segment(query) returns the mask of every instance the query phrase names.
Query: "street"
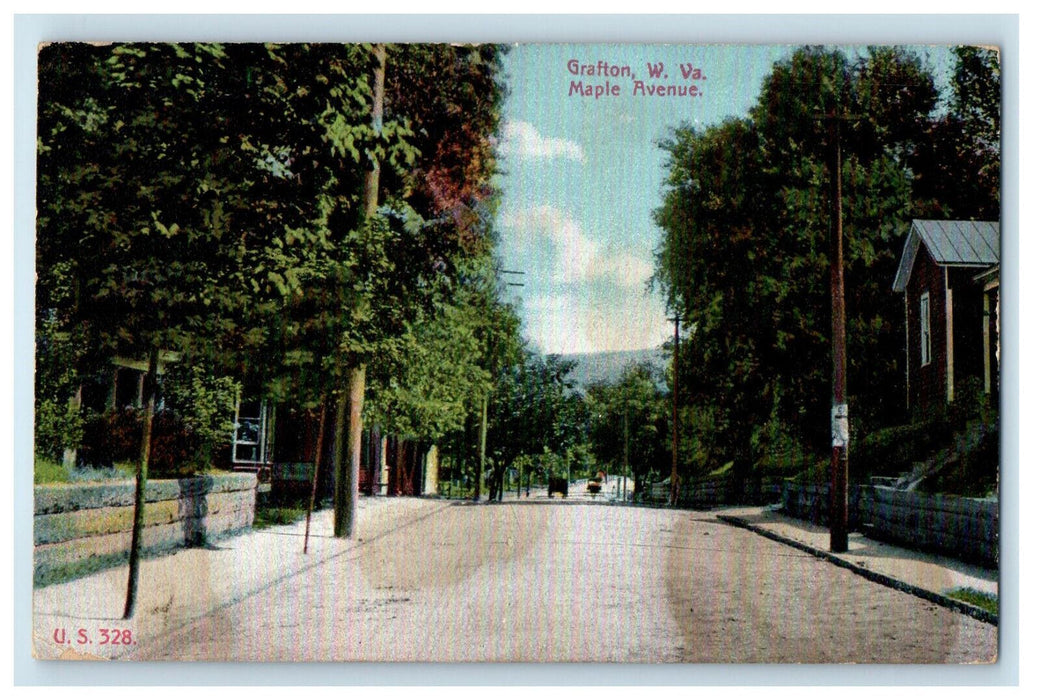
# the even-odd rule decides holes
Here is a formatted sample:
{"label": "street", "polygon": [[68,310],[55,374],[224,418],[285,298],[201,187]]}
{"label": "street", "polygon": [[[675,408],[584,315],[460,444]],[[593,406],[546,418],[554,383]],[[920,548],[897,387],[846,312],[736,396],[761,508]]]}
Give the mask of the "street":
{"label": "street", "polygon": [[[358,543],[215,609],[190,623],[145,640],[128,658],[149,660],[378,661],[658,662],[895,663],[987,662],[997,658],[997,628],[867,580],[797,550],[720,522],[711,513],[564,503],[473,505],[436,501],[411,501],[408,520],[361,522]],[[299,529],[288,528],[270,537],[299,538]],[[278,560],[256,563],[277,568]]]}

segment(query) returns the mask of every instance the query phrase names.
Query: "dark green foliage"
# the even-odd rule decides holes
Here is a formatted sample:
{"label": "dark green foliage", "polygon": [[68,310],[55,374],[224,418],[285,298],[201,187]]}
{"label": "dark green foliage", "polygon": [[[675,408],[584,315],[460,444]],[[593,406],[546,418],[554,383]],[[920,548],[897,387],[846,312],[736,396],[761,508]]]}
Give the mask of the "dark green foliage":
{"label": "dark green foliage", "polygon": [[967,132],[991,149],[999,149],[1001,114],[1001,82],[1000,57],[997,50],[983,47],[962,46],[954,48],[955,66],[951,111],[963,121]]}
{"label": "dark green foliage", "polygon": [[[83,435],[83,419],[78,406],[70,402],[79,390],[77,365],[85,350],[81,336],[72,329],[67,329],[67,313],[53,308],[37,310],[36,319],[35,413],[34,432],[36,453],[53,460],[61,460],[66,447],[78,444]],[[48,270],[55,289],[54,302],[67,307],[72,301],[69,297],[72,291],[67,279],[69,265],[56,265]]]}
{"label": "dark green foliage", "polygon": [[951,441],[955,430],[947,420],[940,418],[924,422],[894,426],[877,430],[864,436],[856,445],[854,452],[850,456],[850,481],[854,483],[866,481],[870,476],[897,476],[911,471],[915,462],[923,462]]}
{"label": "dark green foliage", "polygon": [[61,461],[66,446],[79,444],[83,440],[84,430],[84,420],[79,408],[62,401],[45,396],[37,399],[35,414],[35,447],[37,454],[48,459]]}
{"label": "dark green foliage", "polygon": [[[489,493],[497,496],[507,486],[504,479],[507,469],[523,470],[525,485],[529,476],[536,483],[543,483],[550,475],[563,477],[586,470],[590,460],[584,445],[587,422],[586,404],[575,390],[568,376],[574,364],[555,355],[541,356],[523,349],[519,335],[519,321],[511,307],[501,306],[476,311],[485,320],[484,341],[495,351],[487,356],[491,361],[487,366],[492,370],[488,407],[487,466],[490,472]],[[462,429],[447,436],[442,453],[453,478],[464,477],[471,480],[476,473],[479,448],[479,397],[470,397],[470,412]]]}
{"label": "dark green foliage", "polygon": [[915,216],[926,218],[1000,220],[1000,153],[1001,113],[1000,109],[1001,79],[998,53],[993,50],[975,47],[955,47],[953,51],[955,63],[952,81],[952,95],[946,111],[928,124],[926,138],[917,141],[910,157],[910,164],[914,173]]}
{"label": "dark green foliage", "polygon": [[918,489],[927,493],[942,493],[981,498],[993,495],[997,493],[999,479],[1000,437],[999,431],[993,427],[988,429],[980,428],[982,433],[977,443],[972,442],[969,447],[955,451],[951,459],[935,474],[923,480]]}
{"label": "dark green foliage", "polygon": [[[81,382],[110,372],[114,355],[140,360],[152,346],[181,352],[181,367],[168,372],[167,408],[156,435],[156,457],[162,463],[203,466],[221,438],[229,434],[229,387],[214,377],[231,376],[273,398],[312,406],[342,385],[341,370],[359,361],[408,371],[414,383],[468,396],[484,371],[470,347],[438,374],[422,368],[452,355],[444,351],[450,329],[470,329],[460,317],[469,299],[455,293],[470,258],[490,250],[492,142],[504,90],[499,82],[501,48],[493,46],[403,45],[389,48],[387,110],[377,131],[371,120],[372,52],[365,44],[64,44],[41,48],[38,159],[37,444],[54,458],[79,441],[78,413],[65,407]],[[128,416],[89,416],[86,461],[103,464],[132,455]],[[459,424],[457,410],[431,396],[413,430],[436,435]],[[373,160],[381,164],[381,207],[375,217],[361,221],[362,179]],[[181,391],[174,374],[189,373]],[[116,432],[102,438],[101,425]],[[440,342],[440,356],[428,352]]]}
{"label": "dark green foliage", "polygon": [[866,434],[858,441],[850,463],[850,480],[866,482],[870,476],[898,476],[912,472],[916,464],[928,465],[936,471],[917,487],[926,492],[942,492],[966,496],[986,496],[996,491],[999,467],[999,424],[990,398],[983,393],[980,380],[973,379],[958,383],[955,402],[944,410],[914,423],[883,428]]}
{"label": "dark green foliage", "polygon": [[[654,218],[664,233],[658,247],[655,281],[688,330],[680,351],[682,457],[693,475],[732,460],[734,476],[741,480],[754,470],[789,474],[805,468],[830,451],[831,347],[829,271],[830,155],[834,140],[824,115],[844,116],[841,126],[848,394],[854,435],[867,435],[884,426],[902,422],[905,329],[901,297],[890,290],[910,219],[926,211],[976,216],[988,213],[996,198],[988,175],[970,176],[974,166],[988,158],[950,124],[961,117],[937,116],[938,91],[918,58],[903,49],[871,48],[855,59],[844,52],[807,47],[776,64],[749,116],[704,129],[681,126],[662,144],[669,156],[663,201]],[[962,78],[973,96],[988,94],[973,82]],[[991,104],[985,96],[957,103]],[[850,460],[862,458],[854,443]],[[974,71],[982,80],[991,73]]]}
{"label": "dark green foliage", "polygon": [[[134,463],[138,458],[144,414],[142,409],[126,408],[99,413],[88,413],[85,423],[85,432],[78,454],[78,471],[111,468],[118,464]],[[149,472],[150,476],[157,478],[179,478],[193,475],[212,467],[212,444],[207,444],[186,423],[182,416],[171,410],[160,410],[154,415]]]}
{"label": "dark green foliage", "polygon": [[441,288],[432,309],[420,311],[397,341],[393,353],[388,353],[383,361],[373,367],[370,378],[371,396],[368,408],[369,419],[391,433],[437,442],[448,434],[463,430],[467,415],[479,408],[479,397],[491,395],[493,402],[497,400],[496,377],[520,360],[519,320],[513,308],[497,300],[497,282],[490,258],[478,259],[464,265],[467,270],[476,266],[475,273],[464,275],[457,284]]}
{"label": "dark green foliage", "polygon": [[140,447],[142,416],[141,409],[123,408],[100,413],[90,412],[86,414],[83,440],[78,455],[78,463],[86,467],[99,468],[112,467],[115,463],[136,461]]}
{"label": "dark green foliage", "polygon": [[568,376],[574,364],[555,355],[540,356],[528,352],[523,361],[503,368],[490,411],[489,443],[496,459],[500,464],[509,465],[521,455],[530,455],[545,463],[550,471],[561,471],[565,474],[583,437],[586,424],[585,407],[580,395],[575,393]]}
{"label": "dark green foliage", "polygon": [[160,472],[180,476],[212,468],[215,454],[218,448],[226,444],[234,428],[234,411],[240,388],[237,382],[228,377],[214,376],[214,372],[198,364],[189,365],[182,363],[172,365],[163,376],[161,390],[165,409],[158,414],[153,441],[153,457]]}

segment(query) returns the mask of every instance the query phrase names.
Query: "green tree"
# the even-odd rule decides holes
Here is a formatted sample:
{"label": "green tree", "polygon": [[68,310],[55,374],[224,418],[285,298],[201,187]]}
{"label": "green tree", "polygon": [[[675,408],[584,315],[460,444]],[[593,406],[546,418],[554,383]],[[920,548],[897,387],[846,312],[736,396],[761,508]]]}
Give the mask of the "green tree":
{"label": "green tree", "polygon": [[924,218],[940,218],[998,220],[1000,216],[1000,77],[999,54],[994,50],[975,47],[955,47],[951,97],[944,111],[929,124],[927,135],[916,144],[911,161],[914,177],[915,215]]}
{"label": "green tree", "polygon": [[138,468],[126,616],[133,615],[159,350],[177,350],[189,355],[203,351],[220,315],[211,312],[233,296],[224,285],[229,262],[235,262],[235,251],[220,243],[226,230],[219,223],[217,199],[198,196],[214,184],[211,165],[229,150],[223,131],[210,123],[215,94],[205,88],[224,57],[220,46],[121,45],[103,46],[61,44],[44,47],[40,54],[39,168],[37,252],[40,273],[38,317],[53,315],[88,348],[79,364],[96,367],[116,355],[148,358],[144,422]]}
{"label": "green tree", "polygon": [[584,401],[569,377],[575,364],[556,355],[542,355],[526,350],[521,360],[503,368],[494,396],[490,414],[491,437],[496,466],[494,477],[500,494],[505,469],[527,455],[543,467],[549,465],[563,473],[545,474],[562,477],[584,465],[579,464],[580,448],[586,441],[587,417]]}
{"label": "green tree", "polygon": [[959,46],[952,49],[955,59],[955,66],[952,84],[953,93],[950,111],[962,120],[972,139],[982,143],[992,150],[999,150],[1001,128],[1001,83],[1000,58],[997,49],[971,46]]}
{"label": "green tree", "polygon": [[647,484],[671,473],[669,420],[671,411],[663,386],[663,379],[659,370],[649,363],[629,367],[619,380],[611,384],[598,384],[590,387],[587,396],[590,418],[590,449],[600,463],[610,465],[613,472],[633,477],[635,495],[644,494]]}
{"label": "green tree", "polygon": [[829,445],[830,309],[828,280],[829,176],[826,164],[831,142],[823,115],[835,110],[846,119],[842,129],[849,383],[855,420],[881,421],[887,398],[901,386],[902,313],[889,285],[913,204],[911,168],[919,144],[927,140],[938,92],[917,57],[898,49],[874,48],[855,61],[844,52],[805,47],[774,66],[749,117],[702,130],[680,127],[664,145],[670,156],[664,203],[654,215],[664,234],[659,246],[656,280],[670,305],[679,310],[684,326],[696,329],[683,343],[680,372],[689,418],[718,420],[737,480],[747,479],[767,458],[767,436],[789,436],[815,450]]}
{"label": "green tree", "polygon": [[[375,141],[362,98],[369,90],[360,68],[369,65],[366,52],[352,46],[178,45],[161,44],[97,46],[59,44],[41,51],[38,253],[41,310],[54,309],[69,334],[77,333],[86,348],[80,375],[118,355],[157,358],[159,349],[180,351],[183,362],[231,366],[242,379],[263,377],[266,368],[294,362],[325,355],[326,339],[307,347],[281,326],[279,312],[322,284],[335,293],[326,295],[324,330],[340,331],[364,305],[358,301],[387,266],[385,252],[386,227],[375,227],[377,241],[354,225],[360,195],[357,142]],[[390,128],[381,137],[387,161],[409,157],[403,135]],[[141,493],[146,482],[151,410],[145,416],[138,484]],[[138,548],[132,545],[127,615],[132,614]],[[353,216],[351,234],[344,235],[340,222]],[[148,387],[153,386],[157,362],[150,362]],[[342,339],[334,332],[328,335],[338,349]],[[309,298],[322,300],[320,288]]]}
{"label": "green tree", "polygon": [[[353,396],[350,436],[353,467],[357,465],[365,366],[395,353],[423,313],[432,313],[438,279],[454,276],[458,260],[485,247],[488,182],[494,167],[491,145],[501,95],[497,47],[396,47],[405,79],[390,84],[391,106],[383,119],[383,47],[335,44],[54,44],[40,51],[37,328],[41,338],[38,412],[44,432],[74,441],[76,425],[61,422],[68,391],[119,356],[149,357],[148,394],[153,397],[160,350],[178,352],[182,362],[234,377],[277,398],[294,398],[307,405]],[[132,615],[154,400],[145,413],[126,615]],[[195,393],[196,418],[202,418],[210,404]],[[445,84],[430,81],[427,67],[437,64]],[[477,115],[468,130],[457,128],[468,112]],[[338,510],[337,533],[350,532]]]}

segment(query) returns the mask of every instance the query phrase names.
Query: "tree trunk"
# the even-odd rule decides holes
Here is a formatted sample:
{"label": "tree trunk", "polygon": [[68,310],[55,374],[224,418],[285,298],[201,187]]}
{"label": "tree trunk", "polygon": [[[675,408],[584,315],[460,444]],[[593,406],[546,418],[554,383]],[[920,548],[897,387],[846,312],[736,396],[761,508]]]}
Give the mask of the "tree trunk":
{"label": "tree trunk", "polygon": [[[349,368],[347,394],[341,394],[337,405],[336,448],[336,493],[334,519],[334,536],[341,538],[352,537],[356,513],[361,456],[361,419],[365,382],[365,365],[361,363]],[[372,125],[376,132],[382,132],[384,105],[384,90],[386,47],[382,44],[376,44],[372,49],[378,61],[373,74]],[[370,152],[372,167],[365,173],[363,195],[362,224],[376,216],[378,208],[378,195],[380,171],[380,161]],[[347,439],[347,450],[349,454],[349,465],[345,464],[342,452],[343,426],[349,403],[349,423]]]}
{"label": "tree trunk", "polygon": [[149,354],[147,375],[144,384],[144,405],[145,409],[136,478],[134,509],[131,544],[129,555],[129,570],[123,619],[129,619],[133,617],[137,594],[144,519],[145,499],[153,418],[155,405],[155,393],[159,351],[154,347]]}
{"label": "tree trunk", "polygon": [[[366,368],[363,364],[348,371],[348,385],[347,392],[341,393],[337,401],[337,423],[334,443],[336,472],[334,514],[334,536],[340,538],[349,538],[353,536],[356,514],[361,456],[361,441],[362,424],[361,417],[365,384]],[[345,424],[347,425],[345,445],[343,433]]]}

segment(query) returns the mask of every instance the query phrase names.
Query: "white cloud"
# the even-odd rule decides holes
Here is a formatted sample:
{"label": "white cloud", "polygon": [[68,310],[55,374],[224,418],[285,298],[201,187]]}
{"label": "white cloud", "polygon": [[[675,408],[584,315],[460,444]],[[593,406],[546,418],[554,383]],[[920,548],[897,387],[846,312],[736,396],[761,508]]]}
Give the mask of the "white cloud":
{"label": "white cloud", "polygon": [[643,349],[658,345],[670,336],[670,326],[661,299],[645,290],[645,284],[653,272],[652,263],[633,250],[608,246],[586,233],[579,222],[560,209],[544,205],[504,212],[500,220],[511,249],[518,256],[511,264],[526,270],[529,294],[522,303],[527,337],[543,352],[565,353]]}
{"label": "white cloud", "polygon": [[512,155],[522,159],[549,159],[559,157],[585,162],[585,153],[581,146],[574,141],[540,135],[533,125],[527,122],[510,120],[505,122],[503,130],[503,140],[499,149],[501,154]]}
{"label": "white cloud", "polygon": [[541,272],[552,275],[555,282],[569,284],[598,281],[605,281],[630,289],[642,287],[652,274],[653,269],[651,263],[629,252],[612,253],[584,232],[580,224],[562,211],[552,206],[542,205],[519,211],[509,212],[503,215],[501,221],[503,227],[510,229],[511,243],[530,257],[532,262],[544,268]]}
{"label": "white cloud", "polygon": [[628,295],[623,299],[591,297],[575,289],[563,293],[541,296],[525,301],[526,335],[542,352],[566,354],[572,353],[635,350],[658,346],[671,337],[672,327],[666,316],[661,301],[646,294]]}
{"label": "white cloud", "polygon": [[613,279],[624,287],[640,287],[644,285],[653,273],[653,266],[649,262],[629,253],[604,258],[600,265],[600,272],[605,276]]}

